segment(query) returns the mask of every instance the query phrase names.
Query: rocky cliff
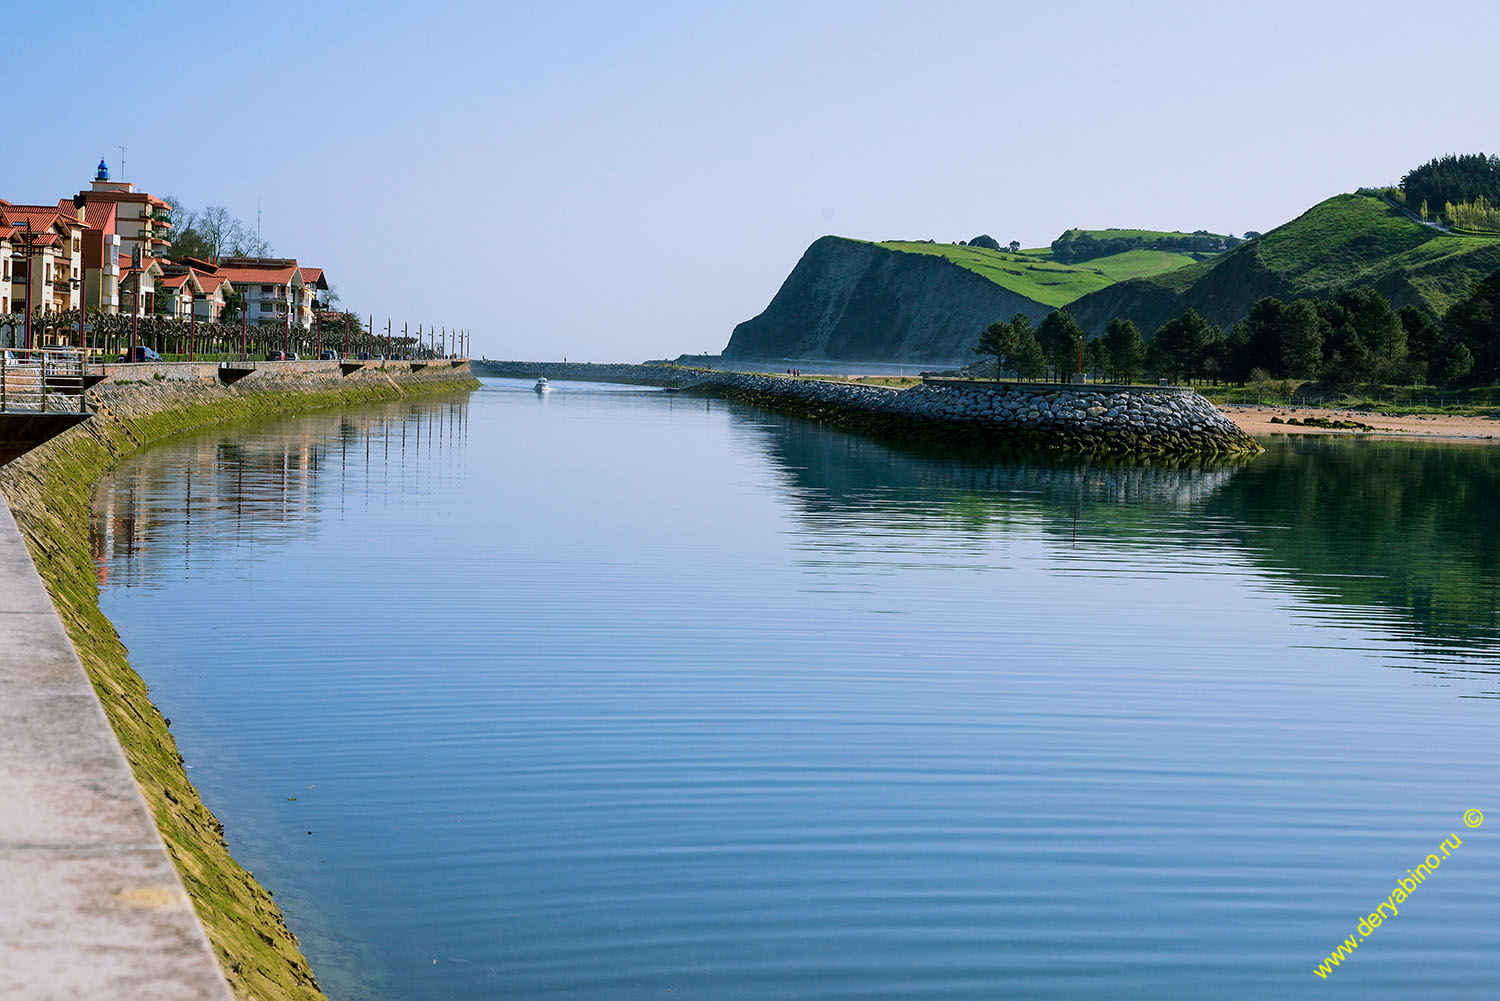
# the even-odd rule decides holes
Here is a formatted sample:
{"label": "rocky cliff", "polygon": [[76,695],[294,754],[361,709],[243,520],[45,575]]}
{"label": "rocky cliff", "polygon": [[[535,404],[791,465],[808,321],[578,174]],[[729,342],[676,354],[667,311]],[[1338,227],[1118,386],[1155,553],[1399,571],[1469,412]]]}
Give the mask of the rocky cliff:
{"label": "rocky cliff", "polygon": [[737,325],[723,353],[726,357],[908,362],[923,364],[965,364],[973,360],[972,347],[986,325],[1022,312],[1037,321],[1051,311],[1048,307],[1006,289],[941,257],[898,252],[855,240],[826,236],[812,243],[764,312]]}

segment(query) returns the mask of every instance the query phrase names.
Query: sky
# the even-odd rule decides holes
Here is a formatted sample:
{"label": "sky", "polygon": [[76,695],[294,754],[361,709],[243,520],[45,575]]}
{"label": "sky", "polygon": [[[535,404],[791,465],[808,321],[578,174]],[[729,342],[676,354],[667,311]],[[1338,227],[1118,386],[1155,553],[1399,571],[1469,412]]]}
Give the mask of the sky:
{"label": "sky", "polygon": [[85,188],[101,155],[118,178],[196,209],[219,204],[263,232],[277,254],[325,268],[345,307],[377,318],[471,329],[474,354],[508,359],[633,361],[722,348],[735,324],[763,310],[809,243],[823,235],[956,241],[982,234],[1043,247],[1069,227],[1266,232],[1335,193],[1397,181],[1405,171],[1443,152],[1500,152],[1493,101],[1500,75],[1492,50],[1500,8],[1481,3],[876,3],[492,3],[300,3],[130,4],[128,29],[119,4],[2,1],[10,39],[46,66],[27,76],[13,59],[0,160],[0,199],[51,203]]}

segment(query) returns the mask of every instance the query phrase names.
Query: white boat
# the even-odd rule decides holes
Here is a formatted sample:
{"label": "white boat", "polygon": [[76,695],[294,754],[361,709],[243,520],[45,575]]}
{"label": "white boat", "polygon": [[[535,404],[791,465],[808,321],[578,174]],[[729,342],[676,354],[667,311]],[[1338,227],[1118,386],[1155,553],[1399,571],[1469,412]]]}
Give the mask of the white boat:
{"label": "white boat", "polygon": [[534,389],[538,394],[549,392],[550,388],[548,381],[545,377],[540,377],[534,385]]}

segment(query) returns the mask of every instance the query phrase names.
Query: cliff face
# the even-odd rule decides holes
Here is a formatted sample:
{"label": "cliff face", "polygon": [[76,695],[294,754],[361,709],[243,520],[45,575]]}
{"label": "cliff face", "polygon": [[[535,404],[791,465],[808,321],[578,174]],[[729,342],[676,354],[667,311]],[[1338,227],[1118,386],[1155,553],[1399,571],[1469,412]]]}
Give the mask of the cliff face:
{"label": "cliff face", "polygon": [[764,312],[736,326],[723,354],[731,358],[785,358],[965,364],[973,360],[972,348],[985,326],[1020,312],[1040,321],[1051,309],[939,257],[901,252],[829,235],[812,243]]}

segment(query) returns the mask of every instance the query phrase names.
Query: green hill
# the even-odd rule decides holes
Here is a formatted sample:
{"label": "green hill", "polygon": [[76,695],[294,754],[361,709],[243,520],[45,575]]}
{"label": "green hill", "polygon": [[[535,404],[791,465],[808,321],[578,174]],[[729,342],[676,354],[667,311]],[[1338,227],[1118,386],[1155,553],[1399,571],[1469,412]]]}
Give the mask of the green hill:
{"label": "green hill", "polygon": [[1387,297],[1395,307],[1411,304],[1440,316],[1473,282],[1500,268],[1500,236],[1451,235],[1416,221],[1381,198],[1348,193],[1325,200],[1297,218],[1257,239],[1209,260],[1159,275],[1128,279],[1077,299],[1068,308],[1089,333],[1097,333],[1116,315],[1128,317],[1148,332],[1191,307],[1216,324],[1227,326],[1241,319],[1259,298],[1327,297],[1347,287],[1372,287]]}
{"label": "green hill", "polygon": [[[1458,235],[1424,224],[1376,194],[1344,194],[1322,201],[1299,217],[1247,243],[1205,232],[1188,234],[1146,230],[1070,230],[1046,249],[1014,250],[912,241],[869,242],[829,236],[814,242],[765,311],[736,327],[725,355],[762,358],[834,358],[869,361],[951,362],[969,360],[973,340],[987,323],[1022,312],[1036,321],[1064,305],[1089,335],[1099,334],[1116,315],[1134,320],[1147,335],[1190,308],[1224,328],[1242,319],[1260,298],[1327,298],[1346,288],[1372,287],[1398,308],[1410,304],[1439,316],[1475,282],[1500,269],[1500,235]],[[1075,255],[1135,244],[1131,249],[1081,260]],[[1173,251],[1171,246],[1218,247],[1221,241],[1230,250]],[[1075,257],[1071,264],[1058,259],[1059,250]]]}
{"label": "green hill", "polygon": [[[1158,275],[1189,265],[1213,255],[1180,253],[1140,249],[1070,264],[1055,261],[1050,249],[997,251],[974,246],[904,241],[886,241],[876,245],[893,251],[937,256],[981,275],[1008,290],[1053,308],[1061,307],[1081,297],[1127,279]],[[1094,231],[1100,233],[1150,233],[1146,231]]]}

